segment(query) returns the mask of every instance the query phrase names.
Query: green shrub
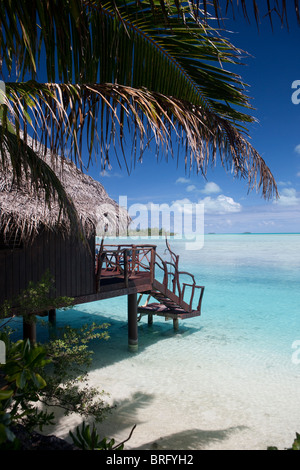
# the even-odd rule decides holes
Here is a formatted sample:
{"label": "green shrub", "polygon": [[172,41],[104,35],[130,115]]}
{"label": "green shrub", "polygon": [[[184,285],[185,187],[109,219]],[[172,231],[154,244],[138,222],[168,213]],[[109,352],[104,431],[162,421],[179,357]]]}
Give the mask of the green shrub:
{"label": "green shrub", "polygon": [[[291,448],[284,449],[287,450],[300,450],[300,434],[298,433],[296,433],[296,437],[293,443]],[[277,449],[279,448],[271,446],[273,447],[268,447],[268,450],[279,450]]]}

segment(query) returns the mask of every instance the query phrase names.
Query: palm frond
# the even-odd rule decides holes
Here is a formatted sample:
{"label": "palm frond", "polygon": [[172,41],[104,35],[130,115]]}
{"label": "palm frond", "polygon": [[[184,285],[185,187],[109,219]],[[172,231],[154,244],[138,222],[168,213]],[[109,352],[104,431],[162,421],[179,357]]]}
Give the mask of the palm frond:
{"label": "palm frond", "polygon": [[[130,2],[126,0],[72,0],[66,1],[50,0],[46,2],[19,0],[15,2],[4,0],[0,3],[0,54],[3,58],[2,69],[12,74],[16,66],[19,82],[6,82],[8,100],[2,114],[3,132],[7,131],[10,118],[18,136],[27,142],[28,132],[53,153],[71,157],[82,167],[85,163],[81,158],[84,144],[88,150],[88,163],[99,155],[103,168],[111,161],[111,149],[124,146],[125,138],[131,137],[133,162],[140,158],[145,148],[154,140],[156,145],[156,154],[162,149],[172,152],[174,139],[181,146],[187,166],[205,174],[210,163],[214,163],[219,155],[224,166],[232,168],[233,173],[249,180],[249,186],[261,189],[264,196],[277,195],[276,183],[267,165],[248,142],[246,125],[255,119],[247,113],[251,108],[242,78],[223,66],[240,64],[242,52],[223,37],[223,33],[202,20],[207,14],[205,10],[207,3],[193,2],[188,3],[147,0]],[[40,70],[45,70],[46,80],[23,82],[28,75],[32,78],[40,78]],[[129,167],[127,152],[123,151],[125,165]]]}
{"label": "palm frond", "polygon": [[[50,140],[49,145],[53,153],[75,159],[79,165],[83,165],[81,158],[84,143],[83,136],[87,136],[88,143],[92,140],[90,152],[97,149],[102,169],[111,161],[111,149],[124,148],[128,137],[135,145],[129,161],[125,149],[123,156],[128,166],[133,166],[142,156],[145,148],[154,140],[156,156],[163,149],[174,155],[174,143],[185,150],[186,167],[206,174],[208,167],[215,164],[219,155],[224,167],[231,170],[236,176],[248,179],[249,187],[256,187],[267,198],[277,195],[276,183],[271,172],[264,161],[241,133],[226,119],[211,110],[200,105],[196,105],[185,100],[144,89],[106,83],[89,85],[41,84],[33,82],[24,84],[7,84],[7,90],[13,96],[17,96],[20,104],[16,117],[21,122],[27,117],[21,114],[29,105],[31,85],[33,95],[31,124],[35,133],[35,140],[45,142]],[[39,114],[34,113],[36,109],[40,110]],[[26,100],[26,107],[22,104]]]}
{"label": "palm frond", "polygon": [[[252,20],[249,18],[253,15],[255,23],[259,26],[261,18],[268,17],[273,30],[273,23],[274,17],[278,19],[282,26],[289,27],[289,21],[292,15],[294,15],[297,22],[300,26],[300,17],[299,0],[294,0],[292,6],[292,1],[280,0],[265,0],[265,2],[259,2],[256,0],[209,0],[203,0],[203,9],[201,13],[204,11],[205,15],[213,12],[216,18],[221,20],[230,14],[234,17],[240,6],[242,11],[241,13],[248,22]],[[196,0],[192,0],[197,15],[199,12],[198,6],[200,2]]]}
{"label": "palm frond", "polygon": [[[16,8],[12,13],[11,2],[4,0],[0,5],[0,55],[4,56],[7,69],[12,74],[14,64],[19,73],[19,80],[23,80],[27,73],[36,78],[37,69],[41,68],[47,70],[47,79],[42,81],[86,84],[91,83],[117,83],[135,88],[142,86],[150,90],[188,100],[197,104],[205,102],[228,118],[234,120],[236,124],[240,121],[250,122],[250,118],[246,113],[238,112],[233,108],[239,106],[250,109],[249,100],[245,92],[246,86],[238,75],[223,68],[225,63],[240,64],[241,51],[223,38],[217,30],[196,20],[190,7],[179,3],[181,10],[181,17],[176,13],[178,8],[177,3],[168,3],[166,8],[153,7],[152,1],[144,0],[138,3],[121,0],[93,1],[74,0],[67,2],[59,2],[55,0],[44,2],[33,0],[28,9],[28,2],[24,0],[16,1]],[[168,20],[166,25],[165,14]]]}

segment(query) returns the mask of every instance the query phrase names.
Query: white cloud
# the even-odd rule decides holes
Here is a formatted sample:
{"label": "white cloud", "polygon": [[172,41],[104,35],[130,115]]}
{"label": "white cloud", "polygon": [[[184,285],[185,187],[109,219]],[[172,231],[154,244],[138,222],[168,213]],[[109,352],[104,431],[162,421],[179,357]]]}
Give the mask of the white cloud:
{"label": "white cloud", "polygon": [[200,201],[204,204],[204,211],[207,213],[221,214],[232,213],[241,212],[242,208],[241,204],[234,201],[233,198],[223,195],[219,195],[216,199],[209,196]]}
{"label": "white cloud", "polygon": [[208,214],[223,214],[236,213],[242,211],[242,204],[235,202],[233,198],[223,195],[219,195],[218,197],[214,198],[210,196],[207,196],[203,199],[198,200],[198,203],[193,203],[190,199],[186,198],[178,200],[172,202],[172,205],[176,206],[180,211],[180,208],[186,212],[190,210],[192,211],[195,204],[202,205],[204,206],[204,212]]}
{"label": "white cloud", "polygon": [[175,209],[177,211],[181,213],[192,214],[194,213],[196,203],[193,203],[190,199],[186,198],[184,198],[182,199],[173,201],[171,207]]}
{"label": "white cloud", "polygon": [[192,201],[191,200],[187,198],[182,198],[184,199],[179,199],[172,202],[172,204],[177,205],[192,204]]}
{"label": "white cloud", "polygon": [[299,177],[300,177],[300,171],[299,171],[296,176]]}
{"label": "white cloud", "polygon": [[102,170],[100,174],[102,178],[103,177],[107,177],[122,178],[123,176],[122,174],[115,172],[108,171],[106,170]]}
{"label": "white cloud", "polygon": [[300,154],[300,144],[296,146],[294,150],[296,153]]}
{"label": "white cloud", "polygon": [[181,177],[177,179],[176,182],[177,183],[186,184],[190,183],[190,180],[186,178],[182,177]]}
{"label": "white cloud", "polygon": [[186,189],[187,192],[192,192],[196,190],[196,186],[194,185],[188,185]]}
{"label": "white cloud", "polygon": [[300,199],[297,195],[296,189],[292,188],[285,188],[281,191],[280,196],[280,198],[273,203],[286,206],[296,205],[300,203]]}
{"label": "white cloud", "polygon": [[203,190],[201,190],[202,193],[207,194],[214,194],[219,193],[221,192],[221,188],[216,183],[212,182],[208,182],[205,186]]}

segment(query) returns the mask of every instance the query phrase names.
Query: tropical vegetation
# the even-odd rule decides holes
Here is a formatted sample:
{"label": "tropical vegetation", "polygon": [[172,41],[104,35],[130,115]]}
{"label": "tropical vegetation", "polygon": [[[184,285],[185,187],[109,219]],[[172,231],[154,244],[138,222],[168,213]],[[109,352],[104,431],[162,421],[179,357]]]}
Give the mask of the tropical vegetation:
{"label": "tropical vegetation", "polygon": [[[277,195],[276,183],[269,167],[249,141],[249,126],[254,120],[246,85],[238,72],[244,53],[227,39],[221,19],[238,5],[247,20],[251,7],[258,26],[262,3],[267,9],[261,13],[267,15],[273,25],[274,15],[284,25],[288,25],[288,10],[286,0],[247,1],[219,0],[182,2],[178,0],[47,0],[1,0],[0,5],[0,71],[6,90],[0,96],[0,169],[4,174],[13,170],[16,184],[26,177],[33,191],[39,192],[49,205],[55,197],[71,219],[75,210],[57,177],[36,150],[41,145],[55,156],[70,157],[84,170],[93,161],[99,161],[102,170],[111,165],[114,159],[129,172],[138,160],[142,160],[145,149],[151,146],[156,157],[162,152],[175,156],[178,145],[178,158],[183,160],[187,170],[194,170],[205,175],[209,167],[218,161],[236,176],[247,180],[250,189],[256,188],[267,198]],[[64,339],[46,348],[23,341],[12,344],[7,340],[8,361],[0,374],[0,444],[16,444],[12,426],[20,422],[29,427],[51,423],[53,414],[38,410],[34,404],[44,401],[63,405],[67,411],[85,412],[79,405],[87,401],[78,392],[78,374],[67,377],[60,358],[69,358],[71,364],[86,352],[86,338],[79,346],[80,334],[71,330],[69,334],[74,348]],[[94,430],[83,424],[73,435],[76,443],[84,448],[113,448],[114,442],[100,441]],[[106,408],[101,400],[99,406],[88,410],[100,417]],[[293,12],[300,24],[299,1],[294,0]],[[46,367],[53,367],[53,374],[45,379],[43,372]],[[94,391],[86,388],[84,397],[95,398]],[[293,447],[299,448],[298,433]]]}
{"label": "tropical vegetation", "polygon": [[[49,340],[42,343],[32,343],[28,340],[13,340],[14,336],[19,336],[12,327],[15,313],[15,299],[4,303],[0,310],[2,321],[0,325],[0,339],[5,345],[5,362],[0,365],[0,449],[20,449],[20,442],[15,431],[21,428],[27,436],[28,442],[30,433],[37,428],[43,431],[44,426],[55,423],[54,409],[61,409],[66,416],[72,413],[80,414],[84,419],[91,417],[97,422],[101,421],[112,408],[105,402],[104,393],[87,384],[87,372],[92,360],[93,353],[90,346],[91,341],[109,338],[107,331],[108,324],[95,324],[85,325],[80,328],[56,328],[55,333]],[[41,312],[49,305],[49,301],[57,307],[64,306],[65,310],[72,306],[72,299],[64,297],[51,297],[53,279],[46,273],[38,283],[31,282],[27,288],[17,298],[18,309],[17,314],[24,317],[30,316],[30,321],[36,321],[32,312]],[[105,441],[100,441],[103,448],[110,443]],[[88,428],[84,427],[85,432],[89,437]]]}

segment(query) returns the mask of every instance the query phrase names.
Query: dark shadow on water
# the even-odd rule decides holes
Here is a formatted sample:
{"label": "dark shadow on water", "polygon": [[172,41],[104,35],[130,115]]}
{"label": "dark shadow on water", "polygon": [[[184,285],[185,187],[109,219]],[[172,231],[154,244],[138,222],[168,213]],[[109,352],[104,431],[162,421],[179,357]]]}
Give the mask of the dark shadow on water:
{"label": "dark shadow on water", "polygon": [[[193,319],[187,320],[179,321],[179,329],[175,331],[173,327],[173,322],[164,320],[154,316],[152,325],[148,327],[147,316],[143,317],[138,324],[138,351],[134,352],[129,351],[128,344],[128,328],[126,307],[124,314],[124,320],[120,320],[120,314],[111,316],[107,313],[101,313],[101,305],[99,301],[99,313],[90,312],[86,304],[82,310],[80,305],[72,309],[64,310],[58,310],[56,316],[56,323],[53,328],[48,321],[48,317],[37,317],[37,341],[42,343],[59,336],[64,327],[69,326],[73,328],[78,328],[95,323],[98,325],[108,324],[107,332],[109,336],[108,340],[100,339],[92,340],[89,344],[89,348],[94,352],[90,371],[96,370],[103,367],[108,366],[144,352],[149,347],[162,341],[170,341],[175,338],[178,339],[184,339],[195,333],[199,333],[203,327],[192,327]],[[12,341],[16,341],[22,337],[22,318],[14,318],[10,325],[16,331],[12,336]]]}
{"label": "dark shadow on water", "polygon": [[[165,321],[154,317],[152,326],[148,326],[147,317],[143,317],[138,324],[138,352],[132,352],[128,350],[128,333],[127,312],[124,313],[124,320],[120,320],[120,318],[113,315],[110,318],[109,314],[102,314],[99,307],[99,315],[77,307],[66,311],[57,310],[56,321],[56,325],[52,328],[48,322],[47,317],[38,317],[37,330],[37,340],[42,343],[47,341],[51,337],[53,338],[60,333],[64,327],[68,325],[74,328],[79,328],[85,325],[95,323],[99,325],[104,324],[109,324],[107,331],[109,336],[108,340],[99,339],[91,341],[89,345],[90,349],[94,352],[91,370],[110,365],[143,352],[150,346],[161,341],[167,341],[176,338],[184,338],[200,331],[202,327],[196,328],[191,325],[192,320],[179,321],[179,329],[175,332],[172,321]],[[16,332],[12,339],[15,340],[22,338],[22,319],[20,318],[12,323],[12,328],[16,328]]]}
{"label": "dark shadow on water", "polygon": [[175,338],[184,338],[193,334],[199,332],[200,328],[193,328],[188,323],[180,322],[178,331],[173,330],[172,321],[163,322],[154,320],[152,327],[148,325],[146,316],[138,324],[138,348],[137,352],[131,352],[128,348],[128,326],[127,319],[123,320],[110,319],[106,316],[96,315],[92,315],[93,321],[101,323],[109,323],[110,325],[107,330],[110,337],[107,341],[94,341],[89,345],[97,358],[97,368],[101,364],[106,366],[130,357],[143,353],[147,348],[152,346],[156,343],[163,341],[169,341]]}

